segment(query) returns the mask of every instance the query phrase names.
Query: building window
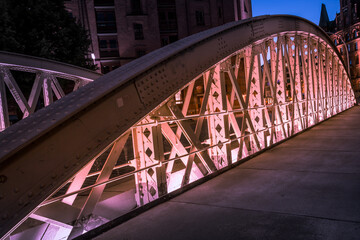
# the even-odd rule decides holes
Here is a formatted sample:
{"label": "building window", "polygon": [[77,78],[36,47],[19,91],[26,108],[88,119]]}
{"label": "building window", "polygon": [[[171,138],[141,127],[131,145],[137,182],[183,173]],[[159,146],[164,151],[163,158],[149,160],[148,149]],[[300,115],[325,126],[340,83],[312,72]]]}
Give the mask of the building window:
{"label": "building window", "polygon": [[130,0],[131,4],[131,13],[135,15],[138,15],[143,14],[141,4],[141,0]]}
{"label": "building window", "polygon": [[158,5],[159,6],[175,6],[176,3],[175,0],[159,0],[157,1]]}
{"label": "building window", "polygon": [[158,9],[159,19],[159,24],[160,32],[162,33],[166,32],[167,33],[172,32],[176,32],[178,27],[177,26],[177,21],[176,10],[174,9],[164,8],[160,8]]}
{"label": "building window", "polygon": [[172,43],[178,40],[178,35],[170,35],[169,38],[169,43]]}
{"label": "building window", "polygon": [[349,63],[351,67],[352,65],[352,60],[350,58]]}
{"label": "building window", "polygon": [[115,33],[117,32],[116,27],[116,22],[115,15],[114,11],[96,11],[96,15],[97,31],[99,33]]}
{"label": "building window", "polygon": [[354,38],[357,38],[358,36],[358,31],[356,30],[354,30]]}
{"label": "building window", "polygon": [[94,0],[94,6],[114,6],[114,0]]}
{"label": "building window", "polygon": [[119,55],[118,45],[116,37],[100,37],[99,40],[99,44],[100,56],[101,58],[108,57],[118,57]]}
{"label": "building window", "polygon": [[222,7],[218,7],[218,18],[222,18],[222,14],[223,16],[222,11]]}
{"label": "building window", "polygon": [[167,35],[166,37],[161,37],[161,45],[162,47],[169,44]]}
{"label": "building window", "polygon": [[133,26],[134,30],[135,40],[142,40],[144,39],[143,28],[142,24],[134,23]]}
{"label": "building window", "polygon": [[350,53],[351,47],[350,49],[350,44],[347,44],[348,53],[349,51]]}
{"label": "building window", "polygon": [[355,46],[355,50],[358,50],[358,43],[357,42],[353,45]]}
{"label": "building window", "polygon": [[67,8],[67,13],[69,17],[70,15],[70,18],[74,18],[72,11],[73,10],[68,10]]}
{"label": "building window", "polygon": [[140,57],[145,55],[146,53],[146,51],[142,49],[137,49],[136,52],[136,57]]}
{"label": "building window", "polygon": [[205,25],[204,16],[204,12],[202,11],[195,11],[196,23],[198,26],[203,26]]}
{"label": "building window", "polygon": [[350,34],[348,32],[346,35],[346,41],[349,41],[350,39]]}
{"label": "building window", "polygon": [[166,12],[162,11],[161,11],[159,8],[158,13],[160,24],[162,22],[166,22],[167,20],[166,16]]}
{"label": "building window", "polygon": [[164,46],[174,42],[178,40],[178,35],[176,34],[171,34],[173,35],[162,36],[161,39],[161,46]]}
{"label": "building window", "polygon": [[337,45],[337,40],[335,38],[334,43],[336,47]]}
{"label": "building window", "polygon": [[105,63],[101,63],[101,71],[104,75],[105,74],[113,70],[114,70],[120,66],[120,62],[107,62]]}
{"label": "building window", "polygon": [[174,11],[169,11],[168,14],[168,20],[171,21],[176,21],[177,20],[176,17],[176,12]]}

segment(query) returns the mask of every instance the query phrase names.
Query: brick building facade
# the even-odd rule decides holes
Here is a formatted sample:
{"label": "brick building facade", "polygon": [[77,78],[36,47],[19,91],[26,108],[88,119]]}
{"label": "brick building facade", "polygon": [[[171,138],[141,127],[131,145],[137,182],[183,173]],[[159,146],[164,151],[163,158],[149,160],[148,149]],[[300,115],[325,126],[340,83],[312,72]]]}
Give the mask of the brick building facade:
{"label": "brick building facade", "polygon": [[360,98],[360,66],[359,62],[360,52],[360,39],[359,35],[360,27],[360,0],[340,0],[340,13],[337,13],[335,20],[325,23],[324,18],[325,20],[324,14],[327,16],[326,9],[322,11],[320,19],[320,25],[324,30],[328,32],[333,41],[344,60],[345,64],[349,65],[351,77],[351,82],[358,102]]}
{"label": "brick building facade", "polygon": [[92,42],[90,51],[93,59],[103,73],[108,72],[132,60],[158,48],[195,33],[233,21],[248,18],[252,16],[251,0],[67,0],[65,3],[65,8],[87,28]]}

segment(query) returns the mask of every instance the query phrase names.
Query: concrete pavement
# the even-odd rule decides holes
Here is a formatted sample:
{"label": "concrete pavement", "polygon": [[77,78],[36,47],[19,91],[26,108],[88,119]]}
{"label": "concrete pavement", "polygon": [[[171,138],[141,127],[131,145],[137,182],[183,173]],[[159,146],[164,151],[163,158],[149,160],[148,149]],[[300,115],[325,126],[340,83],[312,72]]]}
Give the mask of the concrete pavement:
{"label": "concrete pavement", "polygon": [[357,106],[263,153],[247,162],[216,177],[164,203],[153,208],[99,236],[95,239],[252,239],[287,239],[324,239],[328,240],[343,239],[360,239],[360,107]]}

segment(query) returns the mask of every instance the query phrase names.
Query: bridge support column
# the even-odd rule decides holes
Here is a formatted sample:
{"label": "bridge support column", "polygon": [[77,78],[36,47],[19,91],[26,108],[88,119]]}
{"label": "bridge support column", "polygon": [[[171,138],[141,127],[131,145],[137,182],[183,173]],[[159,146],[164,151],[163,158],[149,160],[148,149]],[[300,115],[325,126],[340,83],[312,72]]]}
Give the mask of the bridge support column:
{"label": "bridge support column", "polygon": [[[133,129],[132,133],[134,154],[135,158],[134,163],[135,170],[146,169],[135,174],[136,190],[136,200],[139,207],[158,198],[167,193],[166,168],[161,163],[164,159],[164,153],[162,140],[161,125],[155,126],[151,126],[139,126]],[[147,124],[153,121],[148,118],[140,122],[140,124]]]}
{"label": "bridge support column", "polygon": [[210,143],[213,146],[210,150],[210,156],[218,170],[231,164],[231,155],[229,139],[229,128],[228,115],[223,113],[227,111],[226,93],[225,82],[225,76],[224,69],[219,64],[215,68],[214,76],[211,83],[211,88],[209,98],[209,108],[211,113],[216,113],[208,117],[208,120]]}

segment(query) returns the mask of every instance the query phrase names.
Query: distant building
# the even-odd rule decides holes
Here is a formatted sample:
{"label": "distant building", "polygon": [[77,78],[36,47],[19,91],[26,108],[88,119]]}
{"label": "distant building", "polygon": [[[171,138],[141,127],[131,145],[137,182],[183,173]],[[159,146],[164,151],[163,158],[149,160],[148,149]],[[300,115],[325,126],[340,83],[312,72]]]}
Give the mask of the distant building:
{"label": "distant building", "polygon": [[355,95],[359,101],[360,95],[360,66],[359,62],[360,52],[359,48],[360,46],[360,40],[359,36],[360,26],[360,0],[340,0],[340,13],[337,13],[334,21],[329,21],[327,14],[325,5],[322,6],[321,15],[319,25],[321,27],[327,32],[328,32],[334,43],[337,47],[343,58],[344,62],[350,66],[351,82],[354,89]]}
{"label": "distant building", "polygon": [[329,19],[325,4],[322,4],[320,17],[319,26],[327,32],[333,32],[335,29],[335,20],[331,21],[329,21]]}
{"label": "distant building", "polygon": [[252,16],[251,0],[66,0],[65,5],[66,9],[86,27],[89,31],[92,43],[91,46],[92,57],[103,73],[108,72],[141,56],[163,46],[195,33],[233,21],[248,18]]}

